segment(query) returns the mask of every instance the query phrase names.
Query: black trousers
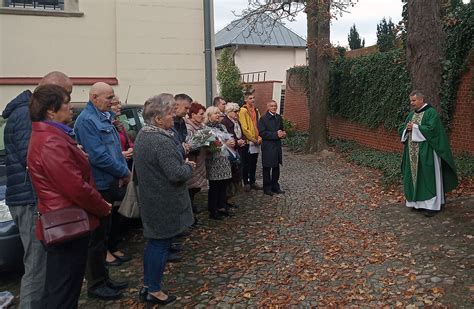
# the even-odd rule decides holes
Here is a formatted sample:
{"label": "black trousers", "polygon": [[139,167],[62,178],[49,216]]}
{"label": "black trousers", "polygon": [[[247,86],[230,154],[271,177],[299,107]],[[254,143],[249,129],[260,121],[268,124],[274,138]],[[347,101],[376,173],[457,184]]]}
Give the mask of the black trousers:
{"label": "black trousers", "polygon": [[209,180],[208,203],[208,209],[210,214],[213,215],[217,214],[218,209],[227,209],[226,196],[227,185],[229,181],[228,179],[224,180]]}
{"label": "black trousers", "polygon": [[119,250],[118,246],[121,240],[123,228],[125,224],[125,219],[118,211],[119,207],[113,207],[112,210],[110,222],[110,226],[108,231],[107,240],[107,250],[112,253]]}
{"label": "black trousers", "polygon": [[88,246],[89,242],[89,236],[75,239],[63,244],[46,248],[46,276],[42,301],[42,308],[48,309],[77,308],[86,267]]}
{"label": "black trousers", "polygon": [[201,188],[189,188],[188,191],[190,198],[193,209],[193,211],[195,207],[194,202],[194,198],[197,193],[201,191]]}
{"label": "black trousers", "polygon": [[265,192],[272,191],[276,192],[280,190],[280,186],[278,182],[279,181],[280,173],[280,167],[279,165],[275,167],[263,167],[263,188]]}
{"label": "black trousers", "polygon": [[[87,259],[86,278],[88,282],[88,289],[92,289],[105,284],[105,281],[109,279],[109,273],[105,263],[107,247],[107,236],[111,223],[111,215],[100,219],[100,224],[91,234],[88,249]],[[104,199],[110,203],[114,203],[108,189],[103,191],[99,191]]]}
{"label": "black trousers", "polygon": [[256,179],[256,170],[258,158],[258,153],[254,154],[250,154],[249,151],[249,145],[245,145],[242,151],[242,173],[244,185],[249,184],[251,185],[255,183]]}

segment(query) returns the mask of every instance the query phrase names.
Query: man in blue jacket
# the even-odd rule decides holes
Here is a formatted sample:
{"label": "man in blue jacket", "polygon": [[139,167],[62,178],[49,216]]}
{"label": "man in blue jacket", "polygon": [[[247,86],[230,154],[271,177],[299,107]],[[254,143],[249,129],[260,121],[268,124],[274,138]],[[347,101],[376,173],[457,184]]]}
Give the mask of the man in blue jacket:
{"label": "man in blue jacket", "polygon": [[[77,141],[88,155],[89,160],[97,188],[107,202],[113,203],[117,195],[118,187],[123,187],[128,183],[130,175],[125,158],[122,154],[118,133],[112,123],[113,115],[109,112],[115,95],[112,87],[104,82],[94,83],[90,90],[88,104],[78,117],[74,127]],[[120,290],[127,287],[128,283],[111,280],[105,264],[106,252],[106,237],[110,222],[110,216],[101,219],[100,226],[92,232],[89,246],[86,276],[88,283],[88,296],[101,299],[116,299],[121,297]]]}
{"label": "man in blue jacket", "polygon": [[[46,257],[42,244],[35,238],[35,228],[37,208],[36,203],[36,196],[26,169],[27,152],[32,127],[28,108],[29,100],[32,94],[30,90],[25,90],[8,104],[2,114],[3,119],[7,119],[4,134],[4,139],[6,154],[5,160],[7,180],[6,201],[13,219],[19,230],[20,236],[24,249],[24,274],[21,281],[20,300],[20,308],[39,308],[45,279]],[[54,71],[44,76],[39,85],[55,84],[61,86],[71,95],[73,85],[71,81],[64,73]]]}

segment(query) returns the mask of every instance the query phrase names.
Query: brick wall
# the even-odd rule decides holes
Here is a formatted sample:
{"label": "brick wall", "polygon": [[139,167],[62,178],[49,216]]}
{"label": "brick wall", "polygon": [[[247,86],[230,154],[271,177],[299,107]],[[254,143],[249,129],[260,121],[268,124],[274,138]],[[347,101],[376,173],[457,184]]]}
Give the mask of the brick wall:
{"label": "brick wall", "polygon": [[[471,61],[470,70],[463,75],[458,91],[457,97],[456,108],[453,117],[452,126],[449,137],[453,151],[457,153],[463,152],[467,152],[474,156],[474,103],[472,98],[473,62],[471,56]],[[382,126],[378,128],[374,129],[369,128],[357,123],[351,122],[342,118],[335,118],[329,117],[328,122],[328,131],[330,137],[355,141],[365,146],[385,151],[398,151],[402,149],[402,145],[396,132],[389,132]],[[298,131],[307,131],[309,128],[309,118],[307,100],[302,86],[295,82],[287,81],[284,118],[294,123]]]}
{"label": "brick wall", "polygon": [[287,80],[285,94],[285,106],[284,110],[283,117],[296,125],[296,129],[300,131],[307,131],[309,128],[309,113],[307,100],[306,96],[304,92],[304,87],[295,76],[292,76],[290,81],[287,76]]}
{"label": "brick wall", "polygon": [[474,53],[471,53],[470,62],[470,69],[463,77],[459,85],[457,95],[456,108],[454,112],[450,137],[450,142],[455,152],[460,152],[464,151],[474,155],[474,101],[472,96],[474,89],[472,89],[474,75],[473,77],[474,65]]}
{"label": "brick wall", "polygon": [[251,88],[255,90],[254,94],[255,96],[255,105],[258,109],[262,115],[267,111],[267,106],[266,108],[267,103],[271,101],[273,98],[273,90],[274,84],[275,82],[280,83],[282,83],[279,81],[266,81],[262,82],[259,82],[247,83],[244,85],[251,85]]}

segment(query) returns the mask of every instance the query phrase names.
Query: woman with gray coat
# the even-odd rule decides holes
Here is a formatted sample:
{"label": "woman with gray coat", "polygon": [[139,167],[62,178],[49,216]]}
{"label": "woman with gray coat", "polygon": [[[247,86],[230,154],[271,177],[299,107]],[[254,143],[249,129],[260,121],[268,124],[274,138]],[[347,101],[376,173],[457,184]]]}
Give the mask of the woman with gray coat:
{"label": "woman with gray coat", "polygon": [[143,116],[146,124],[140,131],[135,141],[134,156],[135,169],[137,174],[140,203],[140,212],[143,225],[144,235],[148,240],[144,255],[144,287],[139,294],[146,295],[146,302],[164,305],[174,301],[176,296],[166,295],[161,288],[161,283],[172,238],[184,231],[192,225],[193,219],[191,204],[186,185],[186,181],[191,178],[195,162],[184,160],[173,139],[173,134],[170,130],[173,126],[174,100],[172,94],[160,94],[149,99],[145,102]]}

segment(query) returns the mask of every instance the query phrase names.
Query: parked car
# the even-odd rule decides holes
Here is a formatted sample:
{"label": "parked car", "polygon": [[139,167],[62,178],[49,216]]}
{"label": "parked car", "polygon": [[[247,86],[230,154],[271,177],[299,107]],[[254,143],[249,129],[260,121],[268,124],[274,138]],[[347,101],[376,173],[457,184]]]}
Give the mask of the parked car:
{"label": "parked car", "polygon": [[0,271],[3,271],[16,269],[22,266],[23,256],[23,248],[18,229],[12,218],[11,214],[8,207],[5,202],[6,180],[5,155],[5,151],[3,133],[6,122],[3,118],[0,117]]}
{"label": "parked car", "polygon": [[[119,117],[120,120],[124,125],[132,141],[134,141],[138,132],[144,125],[144,120],[142,115],[143,109],[143,105],[137,104],[123,104],[121,110],[121,114]],[[87,103],[73,103],[73,123],[70,124],[71,128],[73,126],[76,119],[80,113],[85,107]]]}

